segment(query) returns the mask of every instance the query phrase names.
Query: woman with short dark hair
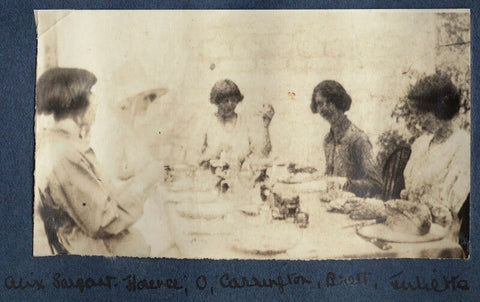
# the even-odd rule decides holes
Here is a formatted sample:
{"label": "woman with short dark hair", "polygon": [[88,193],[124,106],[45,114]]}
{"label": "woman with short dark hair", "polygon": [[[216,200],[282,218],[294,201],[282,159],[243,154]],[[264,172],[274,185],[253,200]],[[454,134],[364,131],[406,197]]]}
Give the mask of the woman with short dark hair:
{"label": "woman with short dark hair", "polygon": [[326,80],[318,84],[314,89],[310,106],[312,113],[319,113],[331,126],[330,131],[325,138],[323,144],[326,162],[326,168],[325,175],[344,177],[348,179],[343,189],[354,193],[358,196],[375,196],[381,193],[381,180],[375,163],[373,159],[372,146],[366,134],[352,123],[344,113],[349,110],[352,100],[341,84],[332,80]]}
{"label": "woman with short dark hair", "polygon": [[410,90],[408,94],[409,104],[414,108],[420,122],[420,126],[425,133],[413,142],[411,156],[404,171],[406,189],[402,193],[402,197],[415,201],[424,202],[430,205],[435,222],[451,227],[451,233],[454,237],[458,237],[459,222],[457,218],[459,211],[467,198],[470,190],[470,136],[468,132],[455,126],[453,120],[460,110],[461,93],[446,74],[438,73],[421,78]]}
{"label": "woman with short dark hair", "polygon": [[97,79],[94,74],[86,70],[70,68],[54,68],[44,73],[38,80],[36,90],[36,109],[38,114],[52,114],[57,121],[65,118],[69,115],[86,109],[90,103],[89,99],[91,93],[91,89],[97,81]]}
{"label": "woman with short dark hair", "polygon": [[235,111],[236,107],[244,98],[237,85],[232,81],[228,79],[224,79],[216,82],[211,90],[210,97],[210,102],[218,108],[215,116],[209,124],[207,132],[204,139],[204,145],[202,151],[202,166],[221,165],[226,164],[231,168],[235,168],[239,169],[248,157],[253,156],[264,158],[270,154],[272,148],[271,145],[269,131],[269,126],[274,114],[274,108],[270,105],[264,105],[258,113],[263,121],[263,126],[255,129],[250,125],[253,119],[247,119],[247,117],[238,115]]}
{"label": "woman with short dark hair", "polygon": [[[96,83],[96,76],[87,70],[71,68],[54,68],[45,72],[37,81],[36,94],[36,106],[37,114],[54,115],[54,126],[44,130],[36,129],[35,176],[35,214],[34,237],[40,234],[39,222],[43,222],[51,253],[56,254],[107,255],[126,255],[149,256],[149,248],[143,240],[143,236],[129,227],[142,216],[144,199],[157,180],[161,177],[159,173],[163,170],[160,165],[152,164],[142,174],[138,175],[122,188],[114,188],[109,182],[89,145],[88,136],[81,133],[93,123],[94,114],[90,88]],[[39,250],[34,244],[34,253],[38,255],[49,253]]]}

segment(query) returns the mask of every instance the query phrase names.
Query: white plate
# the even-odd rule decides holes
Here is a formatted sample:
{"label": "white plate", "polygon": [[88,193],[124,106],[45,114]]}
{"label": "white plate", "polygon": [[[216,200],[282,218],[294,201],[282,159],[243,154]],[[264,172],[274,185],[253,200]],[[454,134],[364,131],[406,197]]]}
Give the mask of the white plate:
{"label": "white plate", "polygon": [[176,206],[176,210],[178,214],[182,217],[193,219],[213,219],[222,218],[226,216],[231,210],[232,206],[224,202],[214,202],[210,203],[203,203],[199,204],[187,203],[181,203]]}
{"label": "white plate", "polygon": [[167,201],[181,203],[185,202],[196,203],[210,203],[218,201],[219,199],[217,192],[211,191],[185,191],[181,192],[167,192],[163,193],[163,196],[159,196],[159,198],[162,198]]}
{"label": "white plate", "polygon": [[251,226],[246,228],[239,227],[238,232],[233,233],[229,242],[232,248],[237,251],[253,255],[268,256],[284,253],[295,246],[300,241],[302,232],[294,225],[283,221],[275,224],[260,225],[255,227]]}
{"label": "white plate", "polygon": [[415,235],[391,230],[387,225],[383,224],[376,224],[367,226],[357,229],[357,232],[360,236],[372,239],[379,239],[390,242],[397,243],[413,243],[428,242],[440,240],[446,236],[447,230],[441,226],[437,224],[432,224],[428,233],[424,235]]}
{"label": "white plate", "polygon": [[245,204],[247,205],[242,205],[238,207],[238,210],[245,215],[250,216],[258,216],[260,212],[260,204]]}

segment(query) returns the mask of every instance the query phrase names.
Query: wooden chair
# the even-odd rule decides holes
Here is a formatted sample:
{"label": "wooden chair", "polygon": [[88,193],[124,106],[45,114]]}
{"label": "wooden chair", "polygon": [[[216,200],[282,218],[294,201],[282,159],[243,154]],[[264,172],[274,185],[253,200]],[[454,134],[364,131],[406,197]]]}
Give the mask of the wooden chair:
{"label": "wooden chair", "polygon": [[46,234],[51,251],[54,254],[68,254],[68,252],[58,239],[57,232],[57,228],[60,224],[60,221],[65,218],[66,214],[59,210],[53,209],[45,204],[52,204],[51,198],[49,195],[45,195],[39,191],[39,195],[41,201],[38,208],[40,216],[44,224]]}
{"label": "wooden chair", "polygon": [[382,199],[385,200],[396,199],[400,198],[400,194],[401,190],[405,188],[405,183],[404,179],[403,172],[410,157],[411,153],[411,149],[408,147],[400,147],[393,152],[387,159],[383,168],[382,174],[383,182]]}
{"label": "wooden chair", "polygon": [[460,227],[459,236],[459,243],[464,251],[466,259],[469,255],[469,242],[470,220],[470,194],[468,194],[468,196],[466,200],[459,211],[458,216],[459,219],[461,223]]}

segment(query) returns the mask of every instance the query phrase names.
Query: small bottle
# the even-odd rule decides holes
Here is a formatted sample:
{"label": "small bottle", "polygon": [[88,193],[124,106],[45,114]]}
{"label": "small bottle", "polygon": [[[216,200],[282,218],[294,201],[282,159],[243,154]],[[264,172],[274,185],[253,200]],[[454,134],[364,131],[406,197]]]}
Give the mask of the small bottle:
{"label": "small bottle", "polygon": [[309,217],[308,213],[302,212],[298,212],[295,217],[294,222],[301,228],[305,228],[308,226],[309,222]]}

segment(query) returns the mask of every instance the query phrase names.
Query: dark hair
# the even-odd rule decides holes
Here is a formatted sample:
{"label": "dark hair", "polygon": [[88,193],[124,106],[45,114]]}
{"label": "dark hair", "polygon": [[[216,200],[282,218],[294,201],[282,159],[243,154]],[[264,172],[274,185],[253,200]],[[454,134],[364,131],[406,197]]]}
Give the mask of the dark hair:
{"label": "dark hair", "polygon": [[240,91],[237,85],[232,81],[228,79],[224,79],[216,82],[212,88],[210,95],[210,102],[217,105],[223,99],[231,97],[235,97],[238,103],[243,100],[243,96]]}
{"label": "dark hair", "polygon": [[344,112],[349,111],[352,102],[351,98],[341,84],[333,80],[325,80],[320,83],[315,87],[312,95],[311,108],[312,112],[316,114],[315,97],[317,93],[319,93],[326,98],[327,102],[334,103],[335,107]]}
{"label": "dark hair", "polygon": [[94,74],[84,69],[68,68],[53,68],[48,70],[38,79],[36,89],[36,109],[39,114],[53,114],[55,119],[58,120],[77,110],[87,108],[89,104],[89,95],[91,87],[95,84],[97,80]]}
{"label": "dark hair", "polygon": [[460,92],[453,83],[448,75],[440,73],[436,73],[436,74],[424,77],[417,82],[410,90],[407,96],[413,106],[421,112],[431,112],[438,118],[442,120],[450,120],[459,112],[460,106],[461,96]]}

